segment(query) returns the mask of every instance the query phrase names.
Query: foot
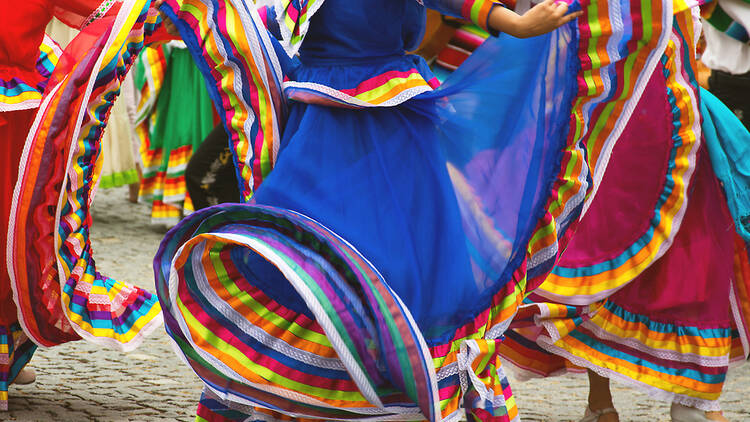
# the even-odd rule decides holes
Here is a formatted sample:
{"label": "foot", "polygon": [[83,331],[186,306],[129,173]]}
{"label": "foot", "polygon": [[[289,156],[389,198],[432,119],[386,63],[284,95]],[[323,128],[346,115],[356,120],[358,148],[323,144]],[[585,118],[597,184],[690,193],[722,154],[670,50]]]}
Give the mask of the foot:
{"label": "foot", "polygon": [[30,384],[35,382],[36,377],[35,370],[28,368],[23,368],[19,373],[13,382],[13,384],[21,385],[25,385]]}
{"label": "foot", "polygon": [[670,410],[672,422],[695,422],[714,421],[729,422],[723,415],[721,411],[703,411],[694,407],[690,407],[677,403],[673,403]]}
{"label": "foot", "polygon": [[713,411],[709,412],[705,412],[705,416],[710,420],[714,421],[729,422],[729,420],[722,415],[724,414],[720,411]]}
{"label": "foot", "polygon": [[619,418],[617,412],[614,407],[613,400],[611,392],[609,379],[600,375],[593,371],[588,370],[589,385],[588,404],[585,415],[581,422],[619,422]]}
{"label": "foot", "polygon": [[600,409],[592,410],[591,407],[587,407],[584,417],[579,422],[619,422],[619,417],[615,408],[613,407],[609,407]]}

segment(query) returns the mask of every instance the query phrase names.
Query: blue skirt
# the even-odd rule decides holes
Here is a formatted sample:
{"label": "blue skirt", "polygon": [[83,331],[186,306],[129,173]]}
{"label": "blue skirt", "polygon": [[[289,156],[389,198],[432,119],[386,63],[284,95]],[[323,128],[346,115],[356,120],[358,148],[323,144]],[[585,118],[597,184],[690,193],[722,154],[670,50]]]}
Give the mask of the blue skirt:
{"label": "blue skirt", "polygon": [[[572,138],[568,136],[572,104],[577,92],[575,34],[572,27],[541,37],[521,41],[507,37],[484,44],[443,86],[392,107],[353,109],[289,102],[275,166],[256,191],[249,204],[222,205],[195,212],[167,234],[155,259],[158,292],[164,306],[167,329],[185,358],[207,385],[210,398],[252,415],[252,405],[316,419],[355,419],[363,417],[435,420],[441,411],[440,390],[459,388],[458,370],[448,374],[433,360],[462,348],[461,356],[477,358],[476,376],[504,386],[499,363],[478,356],[494,356],[494,340],[501,337],[513,313],[501,320],[490,317],[507,294],[515,304],[528,274],[550,271],[557,250],[531,255],[528,246],[541,224],[553,227],[553,236],[560,236],[577,216],[585,189],[551,225],[548,204],[561,172],[561,162]],[[485,404],[498,410],[501,396]],[[468,394],[467,404],[487,398]]]}
{"label": "blue skirt", "polygon": [[[282,143],[283,147],[274,170],[254,195],[254,203],[296,211],[320,223],[349,242],[379,270],[390,286],[404,301],[423,333],[440,334],[457,322],[475,316],[480,289],[475,283],[463,233],[458,205],[436,134],[436,127],[430,119],[407,106],[369,110],[352,110],[297,103],[292,106]],[[266,280],[276,278],[279,285],[284,285],[280,271],[257,275]]]}

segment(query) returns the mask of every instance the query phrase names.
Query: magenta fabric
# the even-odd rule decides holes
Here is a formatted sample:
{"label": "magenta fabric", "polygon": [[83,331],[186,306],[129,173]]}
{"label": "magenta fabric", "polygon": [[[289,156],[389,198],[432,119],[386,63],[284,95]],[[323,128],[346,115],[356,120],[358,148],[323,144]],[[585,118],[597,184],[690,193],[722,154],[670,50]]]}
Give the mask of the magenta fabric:
{"label": "magenta fabric", "polygon": [[664,256],[621,290],[610,297],[611,301],[631,312],[645,315],[654,320],[666,321],[675,324],[696,326],[702,328],[728,327],[730,323],[729,304],[730,282],[733,276],[734,239],[735,234],[734,225],[718,182],[713,172],[707,151],[704,145],[699,152],[697,167],[689,197],[689,205],[681,227],[671,247]]}
{"label": "magenta fabric", "polygon": [[662,72],[655,72],[645,90],[638,106],[621,137],[628,142],[618,142],[612,152],[613,159],[609,161],[606,172],[599,186],[596,198],[578,226],[575,233],[558,265],[562,267],[577,267],[590,265],[616,257],[637,240],[649,228],[656,204],[663,190],[672,144],[664,141],[672,136],[671,127],[663,122],[672,120],[670,106],[664,93],[665,80]]}

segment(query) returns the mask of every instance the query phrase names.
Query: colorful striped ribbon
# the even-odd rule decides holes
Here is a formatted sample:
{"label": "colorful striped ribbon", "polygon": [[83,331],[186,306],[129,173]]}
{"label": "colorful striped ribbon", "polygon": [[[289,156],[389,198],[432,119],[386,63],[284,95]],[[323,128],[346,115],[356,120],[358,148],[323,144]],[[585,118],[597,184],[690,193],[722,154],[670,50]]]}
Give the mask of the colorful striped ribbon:
{"label": "colorful striped ribbon", "polygon": [[[738,41],[744,43],[750,43],[750,36],[748,33],[748,28],[746,28],[741,24],[733,19],[721,6],[718,1],[712,1],[704,8],[702,8],[702,15],[707,22],[715,28]],[[750,8],[750,0],[743,0]]]}
{"label": "colorful striped ribbon", "polygon": [[580,5],[584,15],[577,20],[580,35],[578,80],[579,92],[573,107],[569,131],[570,145],[564,153],[558,180],[554,183],[547,207],[548,213],[541,221],[529,245],[529,288],[534,289],[542,283],[557,262],[574,231],[568,227],[577,225],[579,213],[585,213],[595,196],[606,169],[611,152],[630,118],[652,73],[657,67],[669,39],[672,16],[671,3],[653,0],[631,1],[582,1]]}

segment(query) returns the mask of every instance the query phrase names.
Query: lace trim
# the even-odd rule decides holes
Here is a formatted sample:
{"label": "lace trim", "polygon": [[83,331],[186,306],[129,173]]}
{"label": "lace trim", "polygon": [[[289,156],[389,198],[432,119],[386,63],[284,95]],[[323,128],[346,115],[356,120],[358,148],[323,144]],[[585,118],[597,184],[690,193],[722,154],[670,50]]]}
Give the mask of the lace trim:
{"label": "lace trim", "polygon": [[87,18],[84,22],[80,29],[83,29],[98,19],[104,16],[111,8],[115,4],[116,0],[104,0]]}
{"label": "lace trim", "polygon": [[744,320],[738,304],[736,293],[736,286],[733,285],[730,290],[730,306],[731,312],[738,329],[740,339],[743,349],[744,358],[747,360],[750,356],[750,342],[748,338]]}
{"label": "lace trim", "polygon": [[[346,94],[338,90],[325,85],[311,82],[299,82],[289,81],[283,83],[283,88],[286,93],[288,89],[297,89],[304,90],[310,93],[319,93],[338,101],[346,105],[363,108],[374,107],[390,107],[399,105],[420,94],[434,90],[427,85],[406,89],[389,99],[378,104],[371,103]],[[307,102],[291,93],[287,93],[287,97],[301,102]]]}
{"label": "lace trim", "polygon": [[611,379],[640,391],[657,400],[677,403],[707,411],[720,411],[721,409],[718,400],[711,400],[692,397],[660,389],[606,368],[600,367],[563,349],[553,345],[550,338],[546,337],[540,337],[538,343],[540,347],[551,353],[567,359],[575,365],[589,369],[594,372],[603,377]]}

